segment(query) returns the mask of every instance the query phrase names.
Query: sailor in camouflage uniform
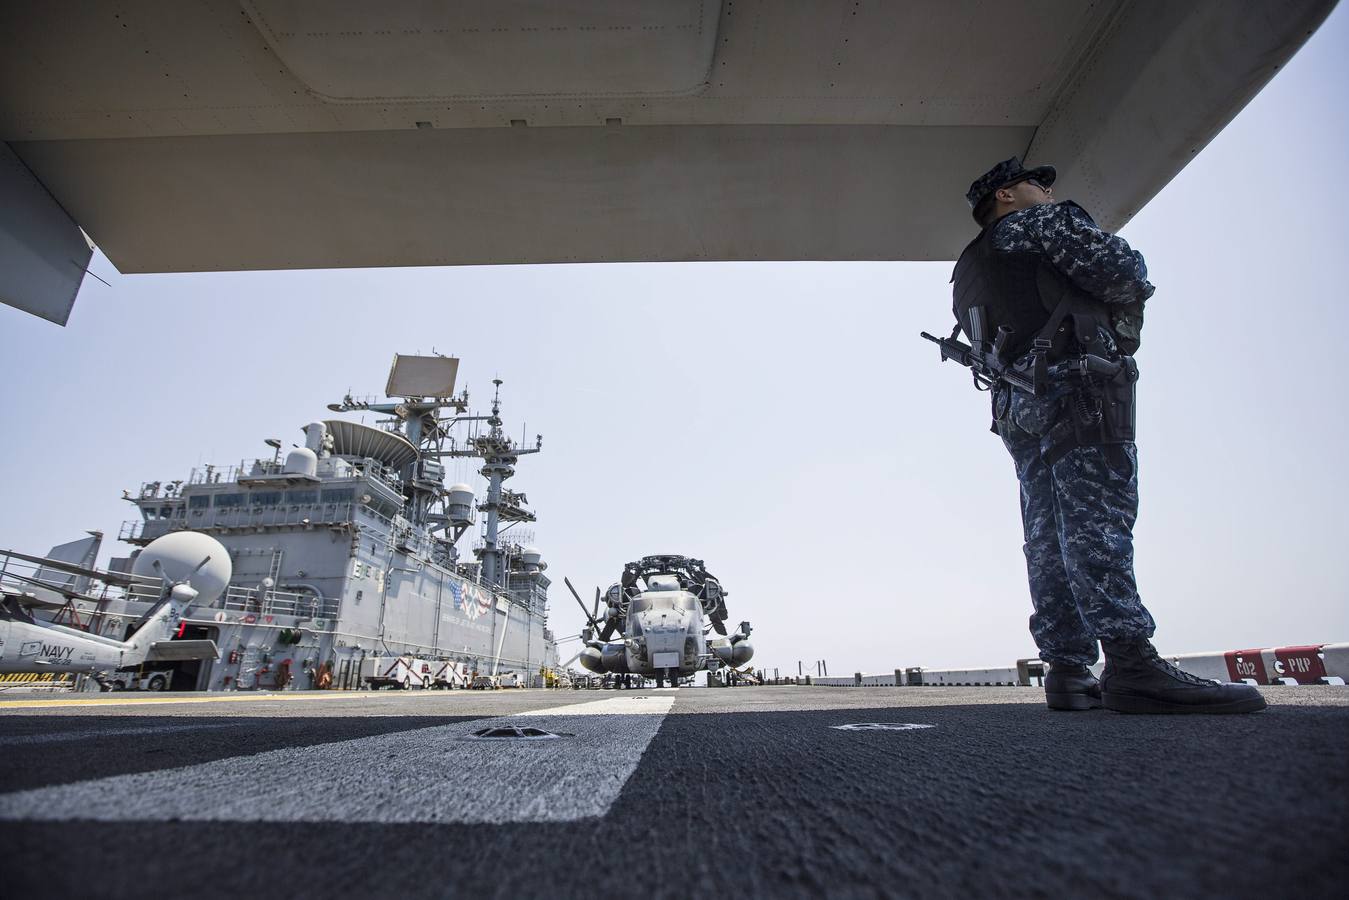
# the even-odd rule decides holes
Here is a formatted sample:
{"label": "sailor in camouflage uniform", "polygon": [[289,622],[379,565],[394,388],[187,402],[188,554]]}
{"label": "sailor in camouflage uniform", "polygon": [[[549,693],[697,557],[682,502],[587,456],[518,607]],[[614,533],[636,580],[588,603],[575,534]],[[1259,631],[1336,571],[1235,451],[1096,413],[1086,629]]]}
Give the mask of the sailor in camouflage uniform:
{"label": "sailor in camouflage uniform", "polygon": [[[1105,385],[1062,370],[1051,376],[1047,393],[1038,397],[1001,382],[994,389],[995,428],[1011,455],[1020,486],[1026,560],[1032,604],[1031,633],[1050,670],[1045,682],[1048,705],[1054,709],[1089,709],[1103,705],[1124,712],[1248,712],[1265,707],[1256,689],[1201,680],[1163,661],[1150,644],[1155,622],[1139,597],[1134,575],[1132,532],[1138,509],[1137,451],[1133,439],[1132,380]],[[966,197],[982,230],[961,256],[954,275],[957,320],[970,332],[969,309],[975,305],[990,312],[989,328],[1010,327],[1009,361],[1030,350],[1036,336],[1054,362],[1089,353],[1114,362],[1137,350],[1144,303],[1154,293],[1143,257],[1119,237],[1101,230],[1086,211],[1073,202],[1052,202],[1053,166],[1025,169],[1015,157],[1000,163],[973,183]],[[1098,659],[1097,642],[1104,646],[1107,662],[1099,684],[1087,668]],[[1084,430],[1082,421],[1100,421],[1103,407],[1108,427]],[[1122,418],[1110,419],[1111,410],[1128,408]]]}

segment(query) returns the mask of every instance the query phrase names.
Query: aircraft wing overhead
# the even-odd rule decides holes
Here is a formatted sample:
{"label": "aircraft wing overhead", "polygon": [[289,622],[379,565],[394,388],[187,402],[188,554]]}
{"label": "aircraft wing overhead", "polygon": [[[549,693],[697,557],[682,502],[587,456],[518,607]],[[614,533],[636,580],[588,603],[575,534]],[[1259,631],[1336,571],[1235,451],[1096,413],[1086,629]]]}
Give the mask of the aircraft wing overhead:
{"label": "aircraft wing overhead", "polygon": [[566,4],[495,0],[436,5],[417,0],[336,4],[314,0],[64,0],[0,5],[0,138],[11,151],[0,168],[0,192],[24,201],[0,205],[0,299],[62,323],[88,258],[81,228],[122,272],[659,260],[938,260],[955,258],[972,230],[963,194],[975,176],[1008,155],[1059,166],[1058,196],[1078,198],[1107,229],[1122,226],[1228,123],[1329,14],[1335,0],[1099,0],[933,0],[913,3],[744,0],[578,0]]}

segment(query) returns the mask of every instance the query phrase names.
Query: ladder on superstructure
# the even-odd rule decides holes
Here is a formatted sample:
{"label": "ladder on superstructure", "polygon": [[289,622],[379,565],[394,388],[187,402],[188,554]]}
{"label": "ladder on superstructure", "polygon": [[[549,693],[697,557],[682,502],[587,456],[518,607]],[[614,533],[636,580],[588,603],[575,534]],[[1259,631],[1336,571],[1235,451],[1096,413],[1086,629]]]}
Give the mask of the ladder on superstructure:
{"label": "ladder on superstructure", "polygon": [[267,578],[269,579],[270,587],[264,587],[263,605],[265,606],[268,598],[265,594],[268,594],[279,586],[279,575],[285,548],[278,548],[273,550],[272,558]]}

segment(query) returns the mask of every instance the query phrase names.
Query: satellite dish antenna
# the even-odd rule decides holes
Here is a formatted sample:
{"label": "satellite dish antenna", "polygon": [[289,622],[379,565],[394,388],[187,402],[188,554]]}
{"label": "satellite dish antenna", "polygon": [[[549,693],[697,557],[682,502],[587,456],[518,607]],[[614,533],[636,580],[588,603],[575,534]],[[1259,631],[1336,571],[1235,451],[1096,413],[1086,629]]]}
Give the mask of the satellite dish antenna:
{"label": "satellite dish antenna", "polygon": [[281,445],[281,440],[276,438],[268,438],[263,442],[268,446],[274,448],[279,449]]}
{"label": "satellite dish antenna", "polygon": [[343,404],[331,403],[327,405],[327,409],[334,412],[341,412],[345,411]]}

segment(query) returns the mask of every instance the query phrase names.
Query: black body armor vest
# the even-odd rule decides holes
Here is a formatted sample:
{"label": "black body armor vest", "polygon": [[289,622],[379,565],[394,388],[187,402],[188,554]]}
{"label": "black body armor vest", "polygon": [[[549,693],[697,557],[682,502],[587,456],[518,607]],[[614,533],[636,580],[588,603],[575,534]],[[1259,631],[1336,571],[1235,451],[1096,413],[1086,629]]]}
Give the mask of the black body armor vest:
{"label": "black body armor vest", "polygon": [[[1040,253],[998,251],[992,246],[993,224],[982,231],[963,251],[953,271],[953,312],[964,333],[972,340],[994,341],[1000,326],[1010,327],[1012,333],[1003,348],[1003,361],[1013,361],[1031,349],[1036,338],[1042,336],[1051,341],[1049,359],[1058,360],[1072,352],[1099,352],[1098,325],[1111,325],[1105,305],[1078,289]],[[982,328],[972,320],[971,309],[982,306]],[[1041,334],[1053,322],[1051,334]]]}

